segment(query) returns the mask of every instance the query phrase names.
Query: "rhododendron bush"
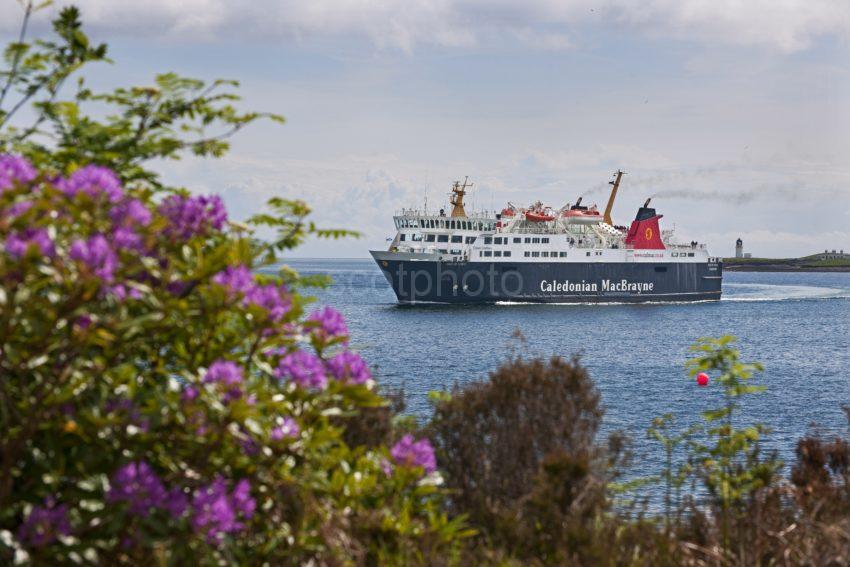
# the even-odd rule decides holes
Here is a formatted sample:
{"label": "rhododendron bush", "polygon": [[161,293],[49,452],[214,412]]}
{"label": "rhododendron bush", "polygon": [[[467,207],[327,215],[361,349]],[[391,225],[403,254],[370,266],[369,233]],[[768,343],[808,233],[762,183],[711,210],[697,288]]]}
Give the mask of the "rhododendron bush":
{"label": "rhododendron bush", "polygon": [[[61,84],[85,64],[105,59],[106,47],[91,44],[82,31],[77,10],[66,7],[54,24],[57,42],[15,43],[6,50],[0,95],[0,563],[240,563],[442,562],[451,557],[463,525],[445,516],[433,450],[427,441],[392,432],[361,446],[345,443],[346,428],[387,403],[378,393],[369,365],[351,346],[345,319],[330,306],[314,306],[297,291],[312,282],[283,267],[281,255],[308,235],[339,236],[344,232],[320,230],[306,220],[309,210],[302,202],[271,199],[268,211],[243,224],[231,222],[221,198],[170,188],[145,163],[152,158],[177,158],[184,152],[215,157],[227,150],[226,137],[257,118],[278,116],[236,111],[230,82],[203,83],[169,74],[158,76],[155,87],[120,89],[100,95],[81,87],[69,100],[62,97]],[[96,119],[82,110],[90,100],[115,110]],[[29,117],[15,113],[30,101],[35,119],[31,126],[14,121]],[[24,28],[34,5],[25,2]]]}
{"label": "rhododendron bush", "polygon": [[346,418],[355,419],[359,409],[382,404],[367,363],[349,347],[349,332],[341,315],[329,306],[313,309],[282,278],[253,273],[278,261],[273,248],[228,225],[227,214],[219,197],[153,193],[124,185],[109,168],[88,164],[61,176],[38,171],[23,157],[0,154],[0,276],[1,412],[0,525],[7,554],[40,559],[70,557],[108,562],[156,557],[176,561],[204,555],[252,562],[266,558],[352,557],[417,552],[423,540],[436,548],[451,541],[454,528],[441,516],[433,450],[428,442],[404,435],[393,448],[353,448],[340,441]]}

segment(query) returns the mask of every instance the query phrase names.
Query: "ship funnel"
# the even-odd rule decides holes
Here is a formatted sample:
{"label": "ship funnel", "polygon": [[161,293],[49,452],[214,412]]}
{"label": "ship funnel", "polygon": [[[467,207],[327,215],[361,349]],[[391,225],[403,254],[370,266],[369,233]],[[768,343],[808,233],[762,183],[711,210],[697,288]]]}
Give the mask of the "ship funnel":
{"label": "ship funnel", "polygon": [[651,249],[662,250],[666,248],[661,237],[661,230],[659,224],[659,220],[663,217],[656,213],[655,209],[649,207],[651,198],[648,198],[643,206],[639,209],[635,219],[630,227],[625,239],[625,244],[631,246],[635,249]]}

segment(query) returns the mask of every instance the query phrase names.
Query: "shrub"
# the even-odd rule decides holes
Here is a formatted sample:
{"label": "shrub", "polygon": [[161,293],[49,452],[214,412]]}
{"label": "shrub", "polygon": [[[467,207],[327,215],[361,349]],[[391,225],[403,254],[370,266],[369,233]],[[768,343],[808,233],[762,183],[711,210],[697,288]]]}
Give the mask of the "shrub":
{"label": "shrub", "polygon": [[[105,46],[91,46],[81,28],[76,10],[68,8],[55,23],[58,42],[16,43],[7,50],[6,87],[0,100],[0,143],[20,153],[0,153],[0,432],[0,562],[29,561],[36,563],[301,563],[449,562],[464,526],[446,518],[429,443],[413,439],[389,448],[390,435],[373,436],[369,444],[345,430],[369,430],[360,416],[386,408],[365,361],[348,348],[348,331],[340,314],[328,307],[312,310],[297,290],[308,282],[284,267],[278,275],[253,275],[280,265],[280,253],[298,244],[308,233],[335,237],[341,231],[322,231],[306,220],[310,208],[300,202],[271,200],[271,211],[244,224],[230,222],[221,199],[168,188],[144,163],[151,158],[176,158],[183,149],[214,157],[226,150],[225,136],[262,115],[238,112],[228,104],[236,95],[215,92],[226,82],[209,85],[171,75],[159,76],[156,88],[120,89],[104,96],[81,89],[72,101],[61,101],[60,84],[86,63],[105,58]],[[82,114],[81,103],[92,100],[119,108],[100,121]],[[11,126],[16,110],[29,101],[35,102],[35,124]],[[216,124],[231,128],[220,134],[187,141],[181,132],[202,132]],[[254,227],[276,229],[278,238],[265,243],[251,236]],[[7,111],[1,110],[8,92],[22,97]]]}
{"label": "shrub", "polygon": [[597,445],[596,436],[602,416],[598,393],[588,375],[577,359],[569,361],[559,358],[527,360],[518,356],[507,361],[491,374],[488,381],[456,387],[450,395],[437,402],[433,419],[429,427],[437,448],[447,487],[451,490],[450,506],[455,513],[468,515],[470,522],[484,537],[519,557],[537,557],[548,562],[581,557],[594,537],[594,523],[609,505],[608,486],[623,451],[619,436],[614,438],[613,451]]}

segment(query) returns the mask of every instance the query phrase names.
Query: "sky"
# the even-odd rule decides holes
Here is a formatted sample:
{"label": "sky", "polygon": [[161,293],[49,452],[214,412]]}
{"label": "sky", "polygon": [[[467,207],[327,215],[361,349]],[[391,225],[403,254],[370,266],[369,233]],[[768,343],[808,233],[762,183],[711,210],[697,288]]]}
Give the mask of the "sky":
{"label": "sky", "polygon": [[[319,226],[360,230],[361,239],[307,242],[295,255],[311,257],[368,257],[368,249],[382,249],[394,232],[392,214],[402,207],[445,206],[452,181],[468,176],[474,187],[468,200],[477,208],[502,208],[508,201],[524,205],[539,199],[558,208],[584,194],[585,203],[606,204],[608,183],[617,168],[626,172],[614,211],[615,222],[627,225],[644,199],[651,196],[666,229],[675,227],[679,240],[707,242],[712,255],[732,256],[737,237],[754,256],[792,257],[829,249],[850,250],[850,0],[326,0],[237,2],[230,0],[77,0],[91,38],[109,43],[113,65],[102,65],[86,74],[100,88],[149,84],[156,73],[169,71],[204,79],[239,79],[243,108],[284,114],[287,124],[257,123],[237,134],[228,157],[216,160],[189,159],[157,165],[166,182],[201,193],[222,193],[233,218],[241,219],[261,210],[270,196],[306,199]],[[0,36],[5,44],[16,35],[21,9],[15,0],[0,0]],[[35,17],[33,35],[44,36],[50,16],[68,2],[59,1]]]}

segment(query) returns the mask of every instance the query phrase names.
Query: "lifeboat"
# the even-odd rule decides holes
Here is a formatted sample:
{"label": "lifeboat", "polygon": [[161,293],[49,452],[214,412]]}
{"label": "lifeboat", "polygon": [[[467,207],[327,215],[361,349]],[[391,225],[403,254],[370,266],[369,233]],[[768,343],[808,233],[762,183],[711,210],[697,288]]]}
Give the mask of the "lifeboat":
{"label": "lifeboat", "polygon": [[575,204],[567,210],[562,213],[562,217],[573,223],[590,224],[598,223],[602,221],[603,217],[596,208],[595,205],[589,208],[581,205],[581,198],[579,198]]}
{"label": "lifeboat", "polygon": [[570,210],[564,212],[562,216],[565,217],[593,217],[597,219],[597,220],[601,220],[602,216],[598,211],[594,210]]}
{"label": "lifeboat", "polygon": [[554,220],[554,216],[540,212],[532,211],[527,211],[525,214],[526,220],[530,222],[546,222]]}
{"label": "lifeboat", "polygon": [[506,207],[508,208],[504,208],[501,212],[501,216],[504,217],[511,217],[515,216],[516,213],[513,208],[512,208]]}

